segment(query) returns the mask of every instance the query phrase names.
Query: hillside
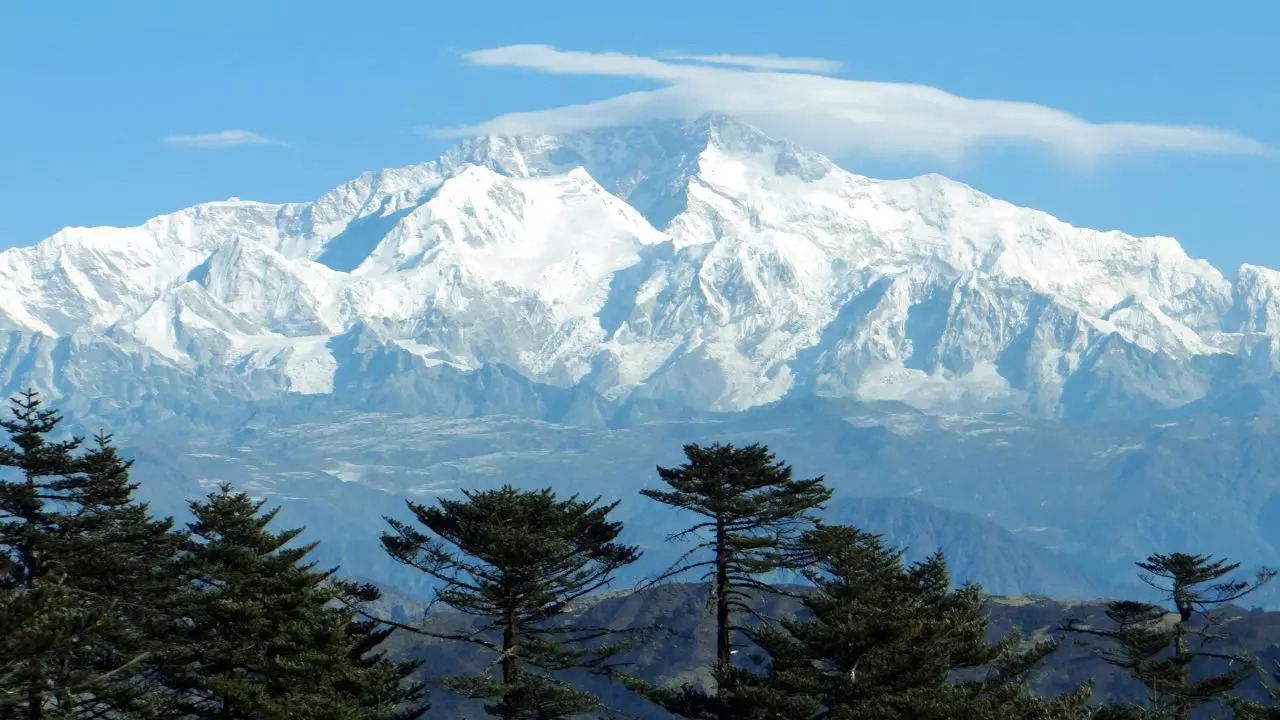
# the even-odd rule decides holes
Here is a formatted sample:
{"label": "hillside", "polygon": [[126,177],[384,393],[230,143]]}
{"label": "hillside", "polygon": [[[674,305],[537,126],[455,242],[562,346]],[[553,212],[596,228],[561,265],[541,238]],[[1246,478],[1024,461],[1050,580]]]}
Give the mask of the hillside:
{"label": "hillside", "polygon": [[[694,584],[675,584],[636,593],[620,593],[602,598],[582,613],[583,621],[615,628],[652,628],[624,658],[631,664],[629,671],[652,681],[677,683],[702,681],[704,670],[714,659],[714,619],[707,609],[707,587]],[[993,641],[1011,631],[1020,631],[1026,638],[1063,637],[1057,628],[1068,618],[1097,626],[1106,626],[1105,602],[1063,602],[1041,597],[993,596],[986,603],[992,621],[989,638]],[[1092,679],[1098,701],[1140,700],[1142,690],[1120,671],[1095,658],[1092,647],[1073,636],[1067,637],[1037,675],[1033,684],[1039,694],[1059,694]],[[1215,648],[1220,652],[1237,651],[1259,657],[1264,668],[1280,659],[1280,613],[1230,610],[1226,626],[1233,637]],[[393,638],[394,653],[423,659],[427,676],[480,671],[486,662],[463,644],[428,640],[402,633]],[[624,689],[601,678],[580,675],[578,681],[598,692],[610,709],[648,720],[667,720],[671,717]],[[433,698],[432,718],[482,717],[467,703],[440,690]],[[774,617],[794,615],[798,601],[776,597],[762,604],[762,613]],[[429,624],[433,629],[465,627],[465,623],[446,612],[430,616]],[[420,618],[421,606],[407,600],[403,616]],[[1258,697],[1259,686],[1253,681],[1240,692],[1243,696]],[[751,651],[744,649],[737,654],[745,660]]]}

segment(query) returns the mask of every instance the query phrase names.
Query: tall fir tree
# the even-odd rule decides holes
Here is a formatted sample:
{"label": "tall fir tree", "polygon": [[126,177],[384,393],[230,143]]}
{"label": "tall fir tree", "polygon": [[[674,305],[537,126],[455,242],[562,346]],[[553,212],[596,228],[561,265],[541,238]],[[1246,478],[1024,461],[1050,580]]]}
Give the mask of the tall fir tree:
{"label": "tall fir tree", "polygon": [[730,717],[715,708],[729,703],[722,680],[730,674],[734,652],[733,635],[744,627],[739,618],[756,614],[755,601],[761,594],[777,592],[764,577],[782,570],[801,571],[813,561],[799,541],[814,522],[813,514],[832,496],[822,477],[795,480],[791,466],[777,460],[767,447],[757,444],[741,447],[717,443],[707,448],[691,443],[683,447],[687,462],[676,468],[656,468],[667,489],[643,489],[641,494],[658,502],[697,514],[699,521],[669,539],[675,541],[694,537],[701,538],[660,580],[674,578],[695,570],[703,570],[702,579],[709,582],[714,606],[716,663],[712,670],[718,686],[713,694],[689,684],[678,690],[656,687],[630,677],[627,684],[670,712],[687,717]]}
{"label": "tall fir tree", "polygon": [[110,604],[110,633],[104,633],[97,645],[96,662],[103,670],[127,662],[135,663],[127,677],[80,698],[79,711],[88,718],[125,710],[133,720],[166,717],[169,712],[151,679],[156,657],[165,651],[176,617],[174,603],[182,586],[176,570],[177,553],[186,536],[175,531],[172,517],[153,519],[148,505],[134,498],[138,486],[130,478],[131,461],[124,460],[114,448],[110,434],[97,433],[92,446],[77,458],[75,477],[79,480],[75,513],[64,519],[65,565],[81,596]]}
{"label": "tall fir tree", "polygon": [[176,605],[183,619],[159,668],[159,678],[170,691],[169,702],[181,718],[229,720],[408,720],[425,714],[423,684],[410,680],[419,664],[391,661],[376,651],[387,631],[358,618],[354,605],[378,599],[376,588],[337,581],[334,571],[320,571],[304,560],[315,545],[292,545],[302,529],[268,530],[279,509],[263,511],[264,501],[255,501],[225,484],[204,499],[191,502],[190,536],[179,562],[180,575],[187,584]]}
{"label": "tall fir tree", "polygon": [[943,557],[938,553],[919,563],[905,567],[901,551],[884,547],[879,537],[845,526],[820,526],[805,534],[803,544],[815,563],[803,573],[815,588],[802,596],[802,616],[756,626],[744,632],[763,651],[754,657],[760,669],[732,668],[722,679],[732,690],[728,715],[740,720],[811,720],[948,720],[956,717],[977,720],[1076,720],[1090,717],[1087,687],[1054,700],[1035,699],[1028,687],[1028,676],[1055,647],[1050,641],[1023,647],[1015,634],[996,644],[986,642],[989,625],[980,588],[970,584],[954,590]]}
{"label": "tall fir tree", "polygon": [[[34,720],[43,717],[51,689],[71,683],[72,679],[54,669],[73,649],[60,639],[74,636],[72,628],[96,625],[92,611],[79,609],[63,595],[58,602],[53,596],[55,587],[61,588],[62,575],[53,562],[57,516],[46,507],[47,499],[59,500],[60,482],[73,471],[73,453],[80,443],[80,438],[51,443],[48,437],[61,421],[55,411],[43,409],[38,394],[31,390],[11,400],[13,419],[0,422],[9,435],[10,447],[0,447],[0,468],[11,468],[16,476],[0,476],[0,548],[4,573],[0,586],[10,610],[30,618],[21,635],[7,635],[9,689],[1,701],[6,715]],[[77,608],[70,617],[48,611],[45,602],[55,602],[64,609]]]}
{"label": "tall fir tree", "polygon": [[[29,390],[12,400],[12,419],[0,423],[8,432],[11,447],[0,447],[0,468],[11,468],[12,475],[0,478],[0,551],[5,569],[0,578],[0,593],[15,613],[32,613],[31,620],[3,644],[26,649],[25,654],[11,660],[9,680],[22,688],[0,699],[0,706],[24,718],[94,718],[119,712],[148,718],[150,706],[142,677],[152,637],[144,625],[155,609],[142,606],[130,583],[142,574],[160,577],[154,571],[165,561],[168,525],[145,518],[145,507],[132,504],[126,464],[119,463],[120,472],[106,472],[106,460],[119,461],[104,438],[96,449],[77,457],[81,439],[50,440],[62,420],[56,411],[45,409],[38,394]],[[156,553],[144,551],[146,543],[155,543]]]}
{"label": "tall fir tree", "polygon": [[1102,639],[1101,657],[1107,662],[1128,671],[1147,691],[1146,706],[1108,707],[1104,717],[1125,718],[1188,720],[1199,707],[1215,707],[1222,711],[1232,703],[1232,693],[1257,671],[1252,658],[1214,651],[1209,643],[1221,637],[1221,607],[1241,599],[1274,577],[1275,571],[1263,568],[1250,580],[1227,580],[1240,565],[1202,555],[1174,553],[1152,555],[1138,564],[1141,579],[1162,594],[1173,609],[1153,603],[1123,600],[1109,603],[1107,612],[1111,628],[1094,628],[1070,619],[1063,626],[1063,630]]}
{"label": "tall fir tree", "polygon": [[574,717],[597,708],[599,700],[564,681],[565,671],[609,672],[612,658],[628,644],[610,628],[579,625],[568,615],[577,602],[608,586],[617,571],[639,558],[636,547],[617,542],[622,525],[607,518],[618,503],[602,504],[598,500],[558,499],[551,490],[523,491],[507,486],[494,491],[464,491],[462,500],[440,499],[435,507],[408,502],[418,527],[388,517],[391,531],[383,534],[382,543],[391,557],[437,580],[436,600],[477,620],[474,632],[441,634],[419,629],[425,635],[468,643],[492,653],[501,674],[483,673],[451,679],[448,686],[468,697],[487,700],[486,712],[504,719],[545,720]]}

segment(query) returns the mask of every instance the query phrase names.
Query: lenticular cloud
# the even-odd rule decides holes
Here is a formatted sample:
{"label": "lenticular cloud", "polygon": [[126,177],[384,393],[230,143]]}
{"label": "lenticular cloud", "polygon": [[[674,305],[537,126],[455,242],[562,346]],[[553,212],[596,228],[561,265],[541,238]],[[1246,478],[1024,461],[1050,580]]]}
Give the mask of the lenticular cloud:
{"label": "lenticular cloud", "polygon": [[505,114],[475,125],[442,130],[439,134],[450,137],[490,134],[517,135],[572,132],[650,120],[690,119],[711,111],[744,119],[770,133],[835,156],[855,152],[894,156],[921,156],[955,160],[979,145],[1003,142],[1037,145],[1074,161],[1091,161],[1132,151],[1173,151],[1236,155],[1275,155],[1275,149],[1250,137],[1211,128],[1128,122],[1095,123],[1051,107],[1020,101],[964,98],[926,85],[851,80],[822,74],[836,71],[840,65],[830,59],[672,54],[659,58],[608,52],[567,51],[544,45],[514,45],[466,53],[466,60],[478,65],[515,68],[558,74],[614,76],[652,80],[661,87],[582,104]]}

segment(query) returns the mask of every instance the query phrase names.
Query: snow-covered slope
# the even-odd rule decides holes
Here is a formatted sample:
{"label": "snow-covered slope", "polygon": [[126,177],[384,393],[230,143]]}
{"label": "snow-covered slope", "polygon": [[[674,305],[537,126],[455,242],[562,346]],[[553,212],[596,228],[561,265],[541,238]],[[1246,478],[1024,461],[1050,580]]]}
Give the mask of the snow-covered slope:
{"label": "snow-covered slope", "polygon": [[530,381],[622,402],[647,398],[696,409],[739,410],[803,392],[897,401],[934,411],[1018,410],[1051,417],[1137,414],[1196,401],[1212,390],[1271,374],[1280,362],[1280,272],[1246,266],[1229,280],[1206,262],[1189,258],[1175,241],[1075,228],[1039,211],[1016,207],[937,175],[882,182],[846,172],[824,158],[723,116],[556,136],[465,140],[435,162],[363,175],[311,203],[276,205],[232,200],[195,206],[131,228],[68,228],[36,245],[0,253],[0,382],[7,392],[29,383],[58,397],[109,398],[122,408],[144,396],[220,394],[246,399],[374,386],[391,373],[415,392],[497,364]]}

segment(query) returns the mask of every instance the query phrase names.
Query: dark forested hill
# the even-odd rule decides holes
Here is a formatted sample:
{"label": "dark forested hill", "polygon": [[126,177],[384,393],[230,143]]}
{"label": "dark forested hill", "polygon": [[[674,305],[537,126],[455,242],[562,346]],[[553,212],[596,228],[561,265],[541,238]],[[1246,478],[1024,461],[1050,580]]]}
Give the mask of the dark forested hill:
{"label": "dark forested hill", "polygon": [[[706,669],[714,662],[713,627],[705,584],[672,584],[642,591],[614,593],[596,600],[579,612],[587,622],[619,628],[653,628],[638,635],[635,648],[624,656],[632,672],[647,679],[673,683],[706,681]],[[988,599],[992,641],[1015,629],[1030,639],[1064,636],[1057,629],[1068,618],[1094,625],[1105,625],[1105,601],[1069,602],[1028,596],[994,596]],[[1068,636],[1034,679],[1034,687],[1041,694],[1058,694],[1092,679],[1098,700],[1139,700],[1142,691],[1122,672],[1104,663],[1078,636]],[[1265,669],[1280,659],[1280,613],[1231,609],[1224,630],[1232,636],[1214,649],[1221,651],[1236,650],[1259,657]],[[427,675],[438,676],[482,670],[487,660],[461,643],[430,640],[399,632],[390,640],[395,653],[423,659]],[[672,717],[605,678],[579,677],[581,685],[599,693],[616,716],[658,720]],[[485,717],[478,706],[439,690],[433,694],[431,718],[460,720]],[[426,606],[404,597],[387,597],[382,609],[404,618],[420,619]],[[790,615],[800,608],[797,600],[777,596],[763,603],[764,613],[774,617]],[[427,625],[438,631],[467,627],[465,619],[446,612],[429,615]],[[1257,697],[1261,686],[1253,680],[1241,694]],[[750,649],[744,649],[737,654],[748,665]]]}

